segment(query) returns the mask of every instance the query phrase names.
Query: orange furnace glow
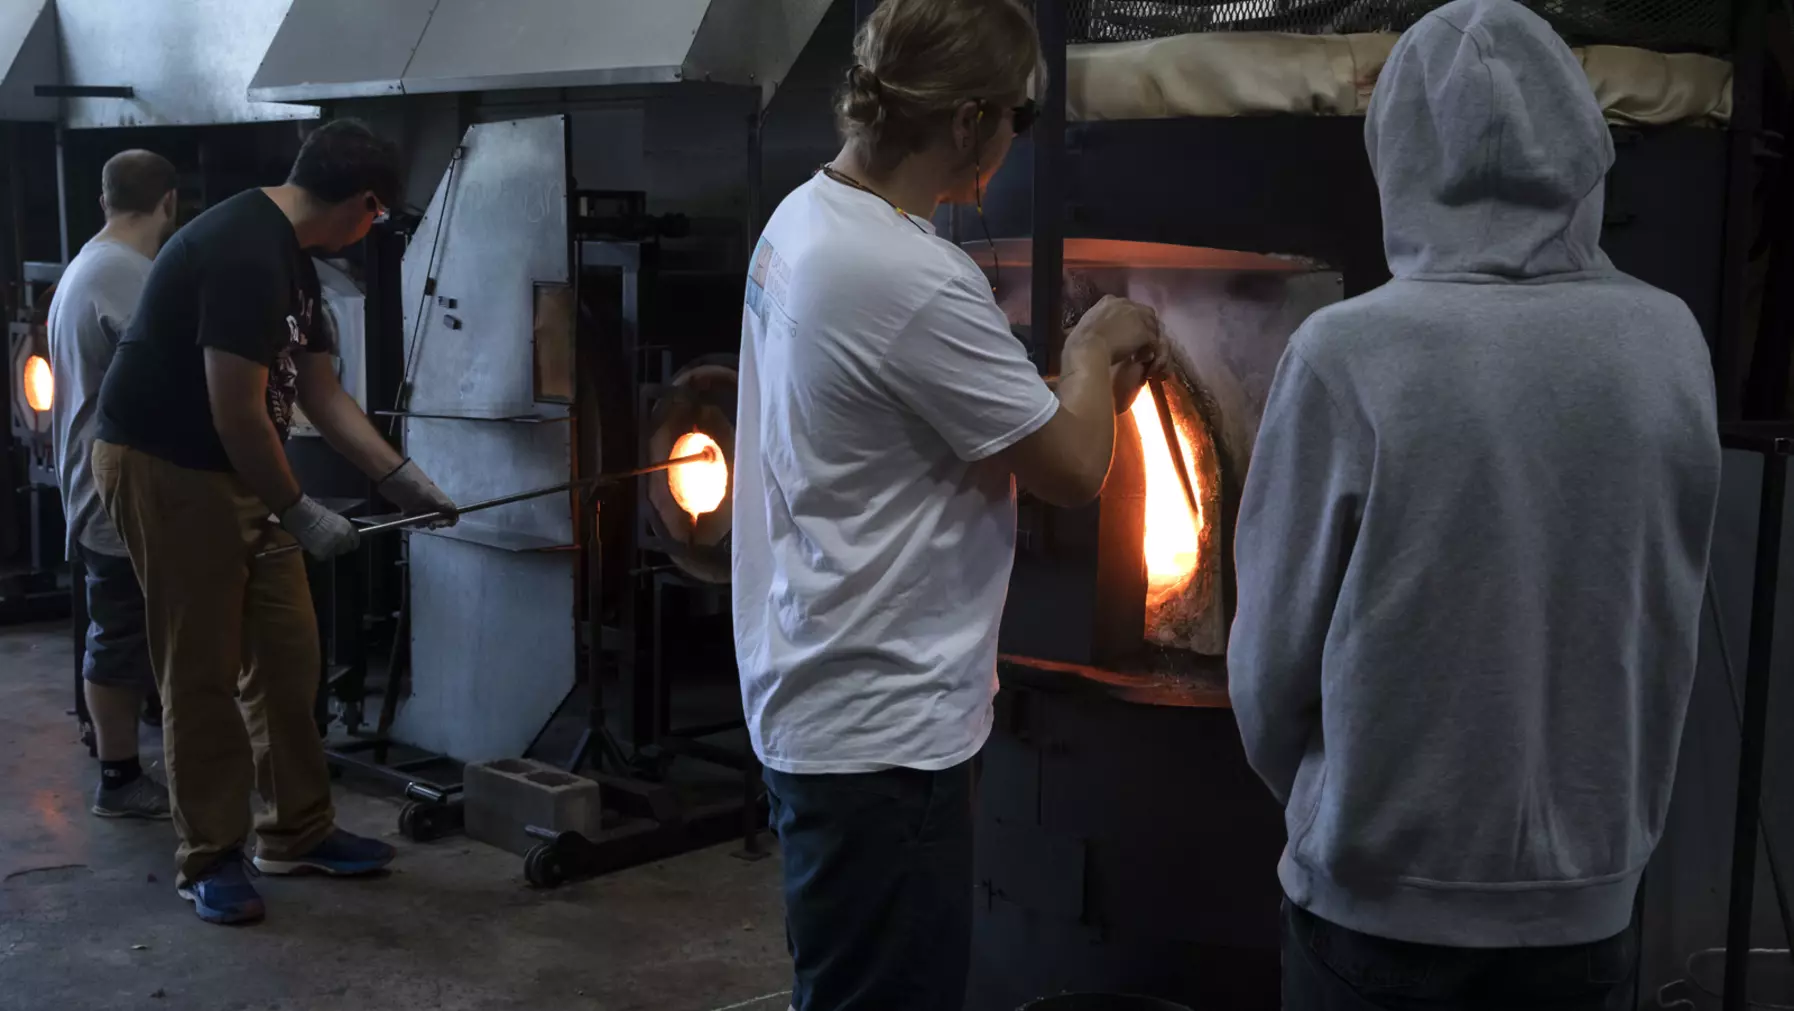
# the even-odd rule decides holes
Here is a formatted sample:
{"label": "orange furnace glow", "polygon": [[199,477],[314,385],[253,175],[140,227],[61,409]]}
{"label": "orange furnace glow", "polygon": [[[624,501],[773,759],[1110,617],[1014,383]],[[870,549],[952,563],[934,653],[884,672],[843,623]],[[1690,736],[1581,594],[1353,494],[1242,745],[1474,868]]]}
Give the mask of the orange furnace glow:
{"label": "orange furnace glow", "polygon": [[[1144,551],[1147,567],[1149,600],[1158,600],[1180,589],[1191,579],[1198,566],[1203,517],[1200,510],[1200,485],[1198,510],[1191,513],[1150,391],[1144,387],[1128,409],[1140,438],[1145,468],[1146,513],[1144,527]],[[1189,438],[1178,424],[1176,434],[1186,468],[1197,459]],[[1199,481],[1199,476],[1192,472],[1191,481]]]}
{"label": "orange furnace glow", "polygon": [[727,495],[729,478],[728,465],[720,447],[711,437],[701,432],[693,431],[681,436],[673,445],[669,459],[709,452],[709,460],[695,461],[674,466],[668,472],[669,489],[675,502],[696,521],[701,516],[717,509]]}
{"label": "orange furnace glow", "polygon": [[22,376],[26,403],[34,412],[50,412],[54,398],[54,383],[52,371],[48,363],[42,356],[33,355],[28,358]]}

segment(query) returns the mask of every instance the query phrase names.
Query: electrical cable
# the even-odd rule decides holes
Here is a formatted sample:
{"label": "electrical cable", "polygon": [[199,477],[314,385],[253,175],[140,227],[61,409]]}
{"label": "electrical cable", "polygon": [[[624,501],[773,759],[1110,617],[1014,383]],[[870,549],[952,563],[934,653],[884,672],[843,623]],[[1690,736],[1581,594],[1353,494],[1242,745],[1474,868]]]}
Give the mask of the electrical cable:
{"label": "electrical cable", "polygon": [[455,194],[455,179],[458,165],[465,149],[458,145],[451,157],[444,185],[444,202],[425,268],[424,279],[420,287],[420,296],[411,334],[408,336],[400,386],[395,394],[393,412],[388,421],[388,437],[394,435],[400,418],[409,409],[410,395],[424,323],[427,317],[426,306],[434,287],[434,271],[443,237],[446,233]]}
{"label": "electrical cable", "polygon": [[991,286],[993,295],[997,293],[1000,284],[1001,266],[998,251],[988,225],[982,202],[982,172],[979,155],[975,152],[974,157],[975,176],[974,181],[975,206],[981,229],[991,253],[993,269]]}

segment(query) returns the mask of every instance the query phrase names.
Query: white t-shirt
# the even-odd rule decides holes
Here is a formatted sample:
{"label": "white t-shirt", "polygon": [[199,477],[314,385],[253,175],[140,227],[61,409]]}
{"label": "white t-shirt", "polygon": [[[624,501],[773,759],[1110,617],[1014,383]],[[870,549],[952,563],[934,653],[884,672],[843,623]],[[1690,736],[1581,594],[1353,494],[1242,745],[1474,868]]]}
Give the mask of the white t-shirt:
{"label": "white t-shirt", "polygon": [[59,483],[66,521],[66,553],[73,559],[76,543],[107,556],[126,557],[126,548],[100,503],[90,466],[91,447],[97,430],[99,387],[135,310],[153,262],[127,245],[107,238],[90,240],[66,268],[52,298],[46,323],[53,375],[52,428]]}
{"label": "white t-shirt", "polygon": [[1059,406],[1006,322],[979,267],[921,219],[901,215],[879,198],[818,175],[780,203],[755,252],[747,286],[735,455],[733,542],[734,627],[746,716],[755,751],[768,768],[794,774],[869,772],[896,766],[936,771],[967,761],[982,747],[991,726],[998,627],[1013,559],[1016,524],[1013,482],[1008,473],[979,463],[1042,427]]}

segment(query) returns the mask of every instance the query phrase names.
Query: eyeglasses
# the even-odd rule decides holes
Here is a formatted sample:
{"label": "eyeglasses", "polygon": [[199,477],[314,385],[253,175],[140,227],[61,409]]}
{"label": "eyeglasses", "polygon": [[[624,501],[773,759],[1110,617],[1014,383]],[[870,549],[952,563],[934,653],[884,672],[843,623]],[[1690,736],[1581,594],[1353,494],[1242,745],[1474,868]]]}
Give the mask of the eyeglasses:
{"label": "eyeglasses", "polygon": [[389,217],[389,211],[378,199],[370,194],[366,199],[366,209],[374,214],[373,223],[382,223],[387,221]]}

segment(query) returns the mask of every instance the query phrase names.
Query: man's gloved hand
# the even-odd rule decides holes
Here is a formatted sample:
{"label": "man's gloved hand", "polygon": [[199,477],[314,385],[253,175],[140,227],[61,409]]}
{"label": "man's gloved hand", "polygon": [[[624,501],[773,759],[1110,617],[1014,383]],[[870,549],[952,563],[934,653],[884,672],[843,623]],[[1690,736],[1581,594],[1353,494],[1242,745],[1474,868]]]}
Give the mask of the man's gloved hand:
{"label": "man's gloved hand", "polygon": [[303,496],[280,514],[281,527],[294,536],[307,553],[320,560],[327,560],[354,550],[359,545],[360,533],[349,520],[332,511],[308,496]]}
{"label": "man's gloved hand", "polygon": [[451,526],[458,520],[458,510],[454,502],[431,481],[413,461],[408,459],[378,483],[377,490],[384,498],[398,506],[409,516],[440,512],[445,516],[443,520],[430,524],[433,528]]}

